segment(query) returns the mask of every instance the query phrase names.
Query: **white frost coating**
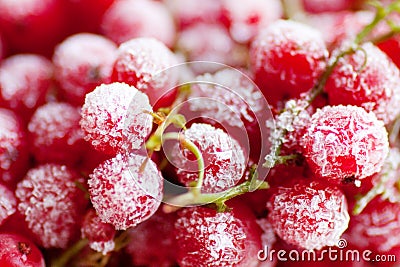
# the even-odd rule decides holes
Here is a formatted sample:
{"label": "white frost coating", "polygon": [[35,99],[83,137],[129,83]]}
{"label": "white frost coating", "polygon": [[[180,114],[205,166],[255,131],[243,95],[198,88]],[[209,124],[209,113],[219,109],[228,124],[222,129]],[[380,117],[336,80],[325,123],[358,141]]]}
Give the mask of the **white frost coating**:
{"label": "white frost coating", "polygon": [[115,243],[114,240],[109,240],[111,241],[103,242],[90,242],[89,244],[90,248],[98,252],[100,252],[104,255],[105,255],[109,252],[113,251],[115,247]]}
{"label": "white frost coating", "polygon": [[144,113],[144,111],[152,112],[152,108],[146,95],[139,91],[135,87],[122,83],[114,83],[100,85],[92,92],[86,95],[85,103],[82,108],[82,117],[80,124],[85,133],[85,140],[91,142],[93,146],[102,149],[105,147],[111,147],[116,150],[125,149],[129,151],[139,149],[150,132],[152,128],[152,118],[150,114]]}
{"label": "white frost coating", "polygon": [[352,106],[327,106],[319,110],[311,117],[311,124],[303,139],[304,153],[307,160],[317,176],[339,181],[339,182],[346,178],[352,177],[356,179],[362,179],[380,171],[383,165],[389,150],[388,135],[382,121],[378,120],[372,112],[366,112],[363,108]]}
{"label": "white frost coating", "polygon": [[78,141],[83,139],[83,132],[77,127],[80,119],[80,114],[79,109],[66,103],[51,102],[38,108],[33,115],[29,124],[28,125],[28,130],[35,135],[34,144],[37,147],[50,145],[54,140],[63,138],[67,136],[67,142],[69,145],[73,145]]}
{"label": "white frost coating", "polygon": [[123,73],[128,72],[135,76],[136,83],[135,86],[140,90],[146,93],[151,99],[155,100],[168,90],[172,89],[176,85],[178,78],[173,71],[162,71],[178,64],[176,57],[162,42],[152,38],[142,38],[135,38],[121,44],[118,50],[118,55],[115,63],[114,68],[118,73]]}
{"label": "white frost coating", "polygon": [[177,233],[177,237],[178,242],[189,242],[185,239],[191,239],[196,242],[195,247],[199,247],[200,251],[190,251],[179,260],[180,266],[193,266],[193,263],[200,267],[217,266],[229,267],[240,266],[241,261],[246,257],[245,252],[246,240],[247,236],[244,230],[244,226],[241,221],[237,219],[230,213],[217,213],[213,216],[207,215],[196,209],[185,209],[175,223],[175,228],[178,229]]}
{"label": "white frost coating", "polygon": [[268,219],[266,218],[261,218],[256,221],[258,225],[259,225],[263,232],[261,236],[261,243],[264,249],[266,245],[268,248],[272,248],[277,239],[275,235],[275,232],[272,225]]}
{"label": "white frost coating", "polygon": [[27,16],[34,15],[36,16],[42,12],[48,10],[49,7],[54,0],[21,0],[17,1],[13,0],[0,0],[0,5],[3,9],[0,9],[0,16],[4,16],[7,20],[8,16],[3,15],[6,14],[12,14],[14,19],[17,21],[26,18]]}
{"label": "white frost coating", "polygon": [[[246,160],[244,152],[238,142],[220,129],[217,129],[210,125],[206,124],[193,124],[190,128],[185,131],[185,137],[196,145],[202,154],[205,164],[205,172],[202,190],[203,192],[212,193],[219,192],[233,187],[241,178],[244,172],[246,165]],[[189,186],[190,182],[198,180],[198,168],[196,160],[191,160],[187,157],[188,153],[186,149],[182,151],[177,143],[175,148],[172,152],[172,161],[177,168],[177,173],[179,180]]]}
{"label": "white frost coating", "polygon": [[[52,164],[46,164],[30,170],[22,181],[18,185],[16,191],[16,195],[19,201],[18,208],[19,212],[24,215],[29,228],[35,235],[41,243],[44,248],[65,248],[79,228],[76,222],[79,220],[81,210],[83,210],[84,197],[82,192],[76,185],[76,181],[83,183],[83,179],[78,179],[64,166]],[[80,199],[76,198],[79,194]]]}
{"label": "white frost coating", "polygon": [[12,191],[11,191],[5,186],[0,184],[0,225],[10,216],[15,213],[16,209],[17,201]]}
{"label": "white frost coating", "polygon": [[340,58],[337,66],[330,77],[333,86],[327,86],[327,90],[332,104],[347,104],[360,106],[369,111],[373,111],[378,118],[387,124],[395,119],[400,112],[400,75],[399,70],[386,54],[371,43],[364,43],[354,54]]}
{"label": "white frost coating", "polygon": [[[90,196],[93,206],[102,221],[114,225],[117,230],[124,230],[146,220],[155,213],[160,204],[162,199],[163,179],[154,162],[147,158],[139,155],[132,154],[125,156],[118,154],[117,156],[105,162],[95,169],[88,180]],[[143,171],[139,171],[142,165],[147,159],[147,163]]]}
{"label": "white frost coating", "polygon": [[199,83],[192,84],[192,93],[188,102],[190,110],[195,111],[200,111],[203,116],[211,118],[223,124],[227,123],[231,126],[243,127],[243,122],[253,122],[255,119],[252,112],[256,113],[261,111],[264,107],[262,94],[248,78],[236,70],[230,69],[224,69],[214,74],[205,74],[196,78]]}
{"label": "white frost coating", "polygon": [[280,190],[272,199],[268,206],[270,211],[269,216],[269,220],[273,226],[275,231],[282,239],[291,244],[294,244],[306,249],[320,249],[325,246],[332,246],[336,245],[344,231],[347,229],[350,218],[347,209],[347,203],[344,194],[338,189],[334,187],[324,187],[315,181],[310,184],[298,184],[291,188],[280,188]]}
{"label": "white frost coating", "polygon": [[[20,127],[18,122],[11,112],[7,111],[9,110],[0,109],[0,149],[5,151],[0,153],[0,168],[6,171],[10,169],[13,162],[12,158],[9,156],[18,153],[15,146],[20,145],[22,141],[22,139],[19,133],[20,131],[19,127]],[[2,177],[5,178],[10,178],[8,177]]]}

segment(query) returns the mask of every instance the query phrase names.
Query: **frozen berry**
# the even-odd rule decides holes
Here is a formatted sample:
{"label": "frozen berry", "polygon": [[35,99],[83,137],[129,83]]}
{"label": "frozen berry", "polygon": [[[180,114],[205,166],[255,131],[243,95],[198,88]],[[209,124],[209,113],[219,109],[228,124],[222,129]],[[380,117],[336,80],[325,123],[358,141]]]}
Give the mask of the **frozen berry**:
{"label": "frozen berry", "polygon": [[117,154],[117,156],[104,162],[95,169],[88,180],[90,196],[93,205],[98,215],[103,222],[112,224],[118,230],[123,230],[136,225],[144,221],[154,214],[161,203],[163,186],[163,179],[154,162],[146,157],[134,154],[126,155]]}
{"label": "frozen berry", "polygon": [[310,90],[316,83],[325,68],[328,54],[325,44],[319,32],[312,28],[298,22],[282,20],[279,20],[260,32],[252,43],[250,54],[251,66],[255,76],[255,81],[263,92],[269,103],[275,105],[280,101],[297,97],[303,92]]}
{"label": "frozen berry", "polygon": [[89,246],[94,250],[106,254],[109,252],[114,250],[115,246],[114,238],[116,233],[115,229],[112,225],[102,222],[93,209],[87,211],[82,223],[81,232],[82,238],[87,238],[89,241]]}
{"label": "frozen berry", "polygon": [[361,106],[368,111],[372,111],[376,114],[377,118],[383,120],[386,124],[392,121],[399,115],[400,111],[398,104],[400,100],[400,75],[399,70],[393,63],[384,53],[371,43],[365,43],[354,53],[341,58],[329,78],[325,86],[325,90],[328,94],[329,102],[332,106],[337,104]]}
{"label": "frozen berry", "polygon": [[88,33],[80,33],[69,37],[57,46],[54,53],[53,60],[55,67],[55,76],[58,82],[62,96],[69,102],[76,105],[82,105],[86,94],[90,92],[97,86],[103,83],[109,83],[111,80],[112,69],[116,56],[117,47],[113,42],[102,36]]}
{"label": "frozen berry", "polygon": [[[202,154],[205,166],[204,173],[204,179],[202,187],[202,192],[213,193],[222,191],[231,188],[242,178],[246,165],[246,161],[245,154],[238,142],[223,131],[207,124],[199,123],[194,123],[191,127],[184,131],[184,136],[196,145]],[[188,186],[193,182],[198,180],[198,166],[197,161],[192,152],[185,148],[182,151],[177,143],[171,152],[172,154],[171,160],[175,167],[179,181]]]}
{"label": "frozen berry", "polygon": [[174,224],[176,217],[176,213],[170,213],[166,214],[159,210],[151,217],[146,221],[129,230],[130,241],[125,250],[131,257],[132,265],[136,266],[159,267],[166,267],[175,266],[176,255],[177,253],[174,233],[173,235]]}
{"label": "frozen berry", "polygon": [[51,102],[40,107],[36,110],[29,123],[28,128],[31,145],[31,150],[36,160],[42,163],[50,162],[73,165],[79,161],[81,152],[85,149],[85,144],[83,132],[79,125],[80,117],[80,109],[65,103]]}
{"label": "frozen berry", "polygon": [[83,180],[72,170],[65,166],[53,164],[44,164],[29,170],[26,176],[18,185],[16,191],[16,195],[18,199],[18,209],[24,216],[28,226],[35,236],[38,242],[42,247],[49,248],[65,248],[79,236],[80,222],[84,212],[87,201],[84,196],[84,192],[78,187],[76,183],[83,183]]}
{"label": "frozen berry", "polygon": [[42,53],[47,55],[51,55],[54,45],[62,39],[66,33],[66,22],[65,18],[63,1],[55,0],[27,0],[16,2],[13,0],[0,0],[0,27],[3,34],[8,43],[8,47],[13,53],[24,52]]}
{"label": "frozen berry", "polygon": [[293,187],[279,187],[276,192],[271,198],[267,205],[269,210],[268,217],[277,235],[288,243],[307,249],[320,249],[325,246],[331,246],[336,245],[344,231],[348,228],[349,216],[347,209],[347,204],[345,196],[338,188],[331,186],[327,186],[319,182],[298,181]]}
{"label": "frozen berry", "polygon": [[261,230],[257,224],[253,215],[249,212],[245,206],[233,206],[232,212],[217,212],[212,209],[204,207],[185,208],[179,212],[177,220],[175,224],[175,234],[177,242],[177,249],[179,266],[186,267],[191,266],[206,267],[218,267],[222,266],[227,267],[250,267],[258,266],[257,253],[261,248]]}
{"label": "frozen berry", "polygon": [[227,25],[231,35],[234,40],[241,43],[246,43],[252,40],[262,28],[279,19],[283,14],[283,9],[280,0],[270,0],[266,1],[262,0],[248,0],[245,5],[239,1],[223,0],[222,8],[223,20]]}
{"label": "frozen berry", "polygon": [[103,18],[101,27],[104,35],[119,44],[127,41],[133,38],[142,37],[152,37],[157,39],[169,47],[173,46],[175,39],[175,26],[174,21],[170,13],[164,4],[160,2],[149,0],[127,0],[125,1],[117,1],[108,9]]}
{"label": "frozen berry", "polygon": [[28,151],[25,131],[20,122],[19,118],[10,110],[0,108],[0,180],[6,184],[11,185],[15,185],[18,181],[22,179],[29,166]]}
{"label": "frozen berry", "polygon": [[15,234],[4,233],[0,233],[0,266],[7,267],[17,267],[21,266],[28,267],[45,267],[45,262],[43,257],[40,251],[36,245],[31,241],[22,236]]}
{"label": "frozen berry", "polygon": [[113,83],[111,84],[98,86],[94,91],[86,95],[85,103],[82,108],[82,117],[79,123],[85,134],[85,140],[90,142],[97,150],[103,151],[109,154],[115,154],[119,151],[124,150],[132,150],[139,149],[152,129],[152,118],[147,112],[153,111],[147,96],[132,86],[122,83]]}
{"label": "frozen berry", "polygon": [[2,225],[4,221],[16,212],[16,208],[17,202],[16,198],[13,192],[8,188],[4,185],[0,184],[0,225]]}
{"label": "frozen berry", "polygon": [[367,112],[362,108],[354,106],[327,106],[315,112],[311,118],[310,125],[303,139],[304,155],[314,174],[318,177],[337,183],[353,182],[367,177],[380,171],[383,165],[389,150],[388,135],[383,123],[377,119],[375,115],[371,112]]}
{"label": "frozen berry", "polygon": [[124,82],[134,86],[138,89],[146,93],[149,97],[151,104],[155,104],[159,98],[165,95],[169,91],[174,88],[177,82],[177,72],[165,70],[178,64],[176,56],[161,42],[151,38],[136,38],[121,44],[118,50],[118,56],[113,68],[113,81]]}
{"label": "frozen berry", "polygon": [[53,76],[53,66],[51,62],[45,58],[41,56],[30,54],[18,54],[10,57],[3,61],[0,70],[0,102],[2,106],[12,109],[24,119],[28,120],[35,109],[39,106],[45,103],[46,95],[53,84],[52,82]]}

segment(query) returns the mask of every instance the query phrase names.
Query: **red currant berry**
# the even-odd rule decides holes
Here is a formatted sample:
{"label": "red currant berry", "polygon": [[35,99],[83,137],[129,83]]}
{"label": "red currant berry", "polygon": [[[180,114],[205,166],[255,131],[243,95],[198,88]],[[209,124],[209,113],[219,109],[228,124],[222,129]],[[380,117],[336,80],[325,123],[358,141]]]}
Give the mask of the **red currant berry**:
{"label": "red currant berry", "polygon": [[16,208],[17,202],[16,198],[13,192],[3,184],[0,184],[0,225],[2,225],[4,221],[16,212]]}
{"label": "red currant berry", "polygon": [[22,236],[16,234],[0,233],[0,266],[7,267],[15,267],[19,266],[30,267],[45,267],[45,262],[43,257],[40,251],[33,242],[29,240]]}
{"label": "red currant berry", "polygon": [[325,246],[331,246],[336,245],[344,231],[348,228],[349,216],[347,209],[347,203],[344,195],[338,188],[331,186],[327,186],[319,182],[309,182],[301,180],[292,187],[280,187],[267,204],[269,211],[268,217],[277,235],[288,243],[307,249],[320,249]]}
{"label": "red currant berry", "polygon": [[114,65],[112,80],[115,81],[124,82],[134,86],[148,95],[151,104],[155,104],[159,98],[168,93],[168,91],[174,88],[177,82],[177,74],[172,71],[163,71],[165,70],[177,64],[178,64],[177,57],[161,42],[151,38],[136,38],[121,44],[118,50],[118,57]]}
{"label": "red currant berry", "polygon": [[104,34],[116,43],[120,44],[133,38],[144,37],[152,37],[157,39],[169,47],[173,46],[175,39],[175,26],[173,18],[165,5],[161,2],[146,0],[129,0],[125,1],[117,1],[108,9],[103,18],[101,27]]}
{"label": "red currant berry", "polygon": [[365,178],[380,171],[388,154],[389,148],[387,132],[382,122],[378,120],[372,112],[367,112],[362,108],[354,106],[327,106],[319,110],[311,117],[311,123],[302,141],[303,143],[304,155],[312,171],[317,177],[325,179],[335,183],[351,182]]}
{"label": "red currant berry", "polygon": [[254,216],[249,212],[245,206],[238,205],[232,207],[232,212],[217,212],[212,209],[204,207],[185,208],[179,212],[177,220],[175,224],[175,234],[177,242],[177,249],[179,266],[186,267],[190,266],[207,267],[233,266],[237,267],[241,266],[245,267],[258,266],[259,262],[256,256],[261,247],[261,230],[257,224]]}
{"label": "red currant berry", "polygon": [[76,163],[80,160],[80,156],[79,156],[85,147],[84,135],[79,125],[80,117],[80,109],[65,103],[52,102],[38,108],[32,117],[28,125],[29,134],[31,145],[31,150],[36,160],[42,163],[51,162],[72,165]]}
{"label": "red currant berry", "polygon": [[26,134],[22,126],[18,117],[10,110],[0,108],[0,181],[11,186],[15,185],[23,177],[29,166],[28,152]]}
{"label": "red currant berry", "polygon": [[122,83],[113,83],[111,84],[98,86],[94,91],[86,95],[85,103],[82,108],[80,125],[85,135],[85,140],[90,142],[95,149],[99,150],[112,155],[122,150],[135,150],[141,147],[152,128],[152,116],[142,111],[152,112],[152,107],[150,106],[148,97],[144,94],[132,86]]}
{"label": "red currant berry", "polygon": [[30,54],[18,54],[10,57],[3,61],[0,70],[0,102],[2,106],[12,109],[24,119],[28,120],[35,109],[39,106],[45,103],[47,93],[53,84],[52,80],[53,76],[53,66],[51,62],[45,58],[41,56]]}
{"label": "red currant berry", "polygon": [[325,0],[302,0],[302,5],[303,3],[304,8],[307,12],[314,13],[331,12],[335,12],[343,10],[349,10],[357,6],[357,4],[361,2],[360,0],[340,0],[332,2],[333,1]]}
{"label": "red currant berry", "polygon": [[315,84],[324,70],[326,65],[326,60],[328,53],[324,42],[319,32],[310,27],[294,21],[279,20],[271,25],[263,31],[259,33],[252,43],[250,54],[251,66],[255,76],[255,81],[262,91],[269,102],[274,105],[281,101],[291,98],[299,97],[301,93],[310,90]]}
{"label": "red currant berry", "polygon": [[82,105],[86,94],[90,92],[97,86],[103,83],[109,83],[111,80],[111,75],[114,62],[116,58],[117,47],[113,42],[102,36],[86,33],[80,33],[69,37],[57,46],[53,56],[53,60],[55,67],[55,77],[58,82],[62,96],[69,102],[76,105]]}
{"label": "red currant berry", "polygon": [[102,222],[93,209],[87,211],[82,223],[81,232],[82,238],[86,238],[89,240],[89,244],[90,248],[96,251],[103,253],[104,255],[109,252],[114,250],[115,246],[114,238],[116,233],[114,226]]}
{"label": "red currant berry", "polygon": [[77,182],[82,183],[83,181],[74,171],[64,166],[53,164],[45,164],[29,170],[24,179],[17,185],[16,194],[19,202],[18,207],[19,212],[24,215],[25,220],[41,246],[47,248],[65,248],[79,236],[80,221],[81,221],[87,201],[84,196],[84,192],[76,185]]}
{"label": "red currant berry", "polygon": [[90,196],[93,205],[98,215],[103,222],[111,224],[118,230],[123,230],[136,225],[146,220],[154,214],[161,203],[163,186],[163,179],[154,162],[143,156],[132,154],[124,156],[119,153],[117,156],[104,162],[95,169],[88,180]]}
{"label": "red currant berry", "polygon": [[[223,131],[207,124],[191,124],[191,127],[184,131],[185,138],[194,143],[202,154],[204,162],[204,179],[202,187],[202,192],[213,193],[220,192],[230,188],[237,184],[242,177],[245,170],[246,164],[245,154],[238,142]],[[172,152],[171,160],[175,167],[178,178],[180,182],[188,186],[193,182],[198,180],[198,165],[193,153],[185,148],[181,152],[177,143]]]}
{"label": "red currant berry", "polygon": [[354,53],[341,58],[326,83],[325,90],[328,95],[329,103],[332,105],[344,104],[342,105],[353,105],[362,107],[368,111],[372,111],[376,114],[377,118],[383,120],[386,124],[394,120],[400,112],[398,105],[400,98],[400,75],[399,70],[393,63],[384,53],[371,43],[365,43]]}

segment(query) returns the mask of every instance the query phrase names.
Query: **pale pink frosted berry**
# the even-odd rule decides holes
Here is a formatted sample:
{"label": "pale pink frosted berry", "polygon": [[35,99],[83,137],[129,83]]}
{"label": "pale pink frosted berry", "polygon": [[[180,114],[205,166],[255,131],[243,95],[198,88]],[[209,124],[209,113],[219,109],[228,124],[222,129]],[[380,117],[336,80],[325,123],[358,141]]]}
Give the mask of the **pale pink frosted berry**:
{"label": "pale pink frosted berry", "polygon": [[90,196],[93,205],[98,215],[103,222],[112,224],[118,230],[123,230],[136,225],[144,221],[154,214],[160,204],[162,199],[163,179],[154,162],[146,157],[133,154],[123,156],[119,153],[117,156],[104,162],[95,169],[88,180]]}
{"label": "pale pink frosted berry", "polygon": [[332,246],[336,245],[344,231],[348,228],[349,216],[347,209],[347,204],[345,196],[338,188],[317,182],[298,181],[293,187],[279,187],[276,192],[271,198],[267,205],[269,211],[268,218],[278,236],[288,243],[307,249],[320,249],[325,246]]}
{"label": "pale pink frosted berry", "polygon": [[76,183],[83,183],[83,180],[72,170],[66,166],[53,164],[45,164],[29,170],[24,179],[17,185],[16,194],[19,202],[18,207],[19,212],[24,215],[29,228],[35,236],[38,242],[42,247],[49,248],[65,248],[79,236],[80,222],[84,213],[85,208],[87,201],[84,196],[84,192],[79,188]]}
{"label": "pale pink frosted berry", "polygon": [[81,234],[82,238],[86,238],[89,240],[89,244],[90,248],[96,251],[106,254],[109,252],[114,250],[115,246],[114,238],[116,233],[115,228],[111,224],[103,223],[97,215],[95,210],[91,209],[86,212],[83,220],[81,230]]}
{"label": "pale pink frosted berry", "polygon": [[152,129],[152,119],[151,115],[145,112],[152,112],[152,107],[150,106],[148,97],[134,87],[123,83],[113,83],[100,85],[92,92],[86,95],[85,103],[82,108],[80,124],[85,134],[85,140],[90,142],[97,150],[103,151],[109,154],[116,154],[117,152],[125,149],[129,151],[139,149]]}
{"label": "pale pink frosted berry", "polygon": [[134,86],[148,95],[151,104],[155,104],[159,98],[175,87],[179,75],[173,71],[168,71],[167,69],[178,64],[177,57],[161,42],[153,38],[146,38],[135,38],[121,44],[118,50],[118,55],[114,65],[113,73],[112,77],[113,81],[124,82]]}
{"label": "pale pink frosted berry", "polygon": [[13,192],[8,188],[4,185],[0,184],[0,225],[10,216],[14,214],[16,211],[17,201],[15,196]]}
{"label": "pale pink frosted berry", "polygon": [[310,125],[302,141],[304,155],[312,171],[316,176],[336,183],[347,182],[363,179],[380,171],[383,165],[389,150],[388,135],[382,121],[378,120],[374,113],[365,111],[363,108],[354,106],[343,106],[326,106],[314,113],[311,119]]}
{"label": "pale pink frosted berry", "polygon": [[[245,154],[238,142],[223,131],[207,124],[201,123],[197,123],[190,126],[184,133],[185,137],[196,145],[202,154],[205,166],[204,173],[204,179],[202,189],[203,192],[213,193],[222,191],[231,188],[242,178],[246,165],[246,161]],[[198,181],[198,168],[197,161],[193,154],[185,148],[182,151],[177,143],[173,150],[171,159],[176,169],[178,180],[188,186],[194,181]]]}

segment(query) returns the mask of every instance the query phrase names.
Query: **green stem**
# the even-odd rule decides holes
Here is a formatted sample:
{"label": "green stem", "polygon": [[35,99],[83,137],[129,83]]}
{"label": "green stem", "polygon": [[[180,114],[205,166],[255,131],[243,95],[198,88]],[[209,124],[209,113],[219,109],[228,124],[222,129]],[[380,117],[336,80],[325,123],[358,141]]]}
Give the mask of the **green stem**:
{"label": "green stem", "polygon": [[88,240],[86,239],[81,239],[73,245],[65,251],[64,251],[62,255],[51,263],[50,267],[62,267],[67,266],[67,263],[77,254],[88,244]]}

